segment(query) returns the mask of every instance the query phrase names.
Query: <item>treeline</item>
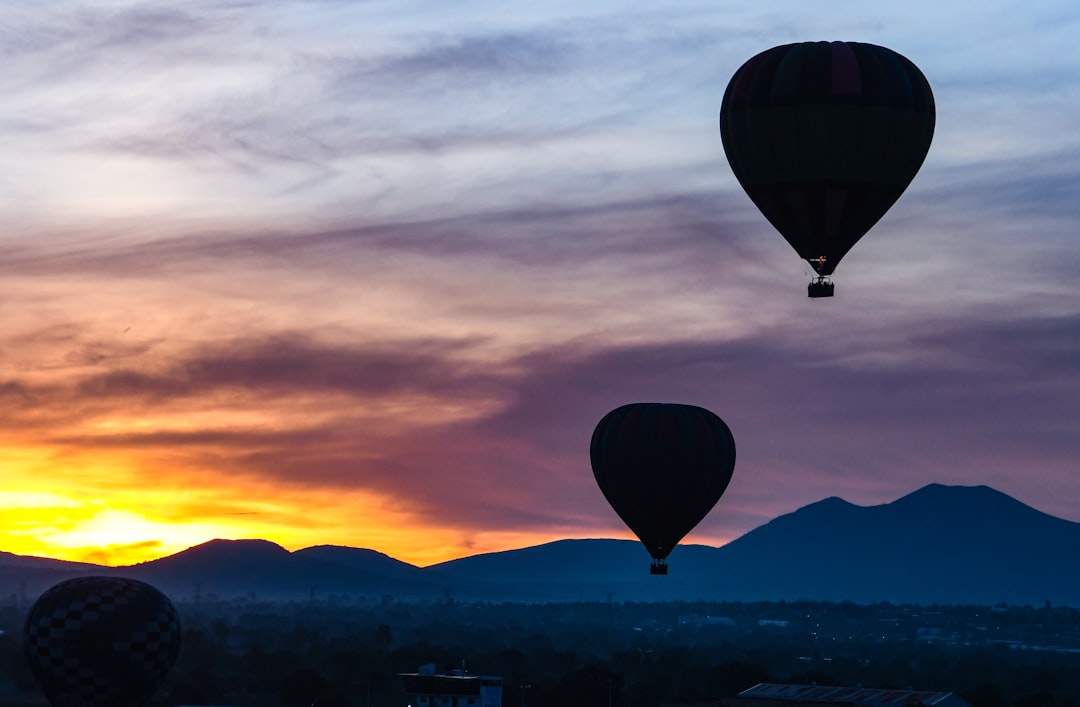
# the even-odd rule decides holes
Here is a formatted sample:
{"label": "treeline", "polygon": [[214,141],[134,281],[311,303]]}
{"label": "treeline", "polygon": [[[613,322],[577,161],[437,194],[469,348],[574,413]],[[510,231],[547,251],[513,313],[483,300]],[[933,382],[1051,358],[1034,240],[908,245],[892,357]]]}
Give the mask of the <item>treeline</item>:
{"label": "treeline", "polygon": [[[504,677],[503,707],[653,707],[664,704],[716,703],[762,681],[953,691],[979,707],[1080,707],[1080,654],[997,640],[1010,631],[1058,638],[1071,636],[1080,613],[1062,609],[989,610],[957,607],[926,611],[888,605],[869,607],[838,604],[634,604],[610,602],[546,605],[397,605],[389,601],[370,606],[324,601],[301,605],[261,604],[249,602],[178,604],[185,628],[180,656],[155,705],[279,705],[283,707],[404,707],[409,703],[399,676],[426,663]],[[0,696],[32,696],[38,691],[21,655],[21,609],[0,608],[0,664],[8,668]],[[965,641],[921,640],[947,629]]]}

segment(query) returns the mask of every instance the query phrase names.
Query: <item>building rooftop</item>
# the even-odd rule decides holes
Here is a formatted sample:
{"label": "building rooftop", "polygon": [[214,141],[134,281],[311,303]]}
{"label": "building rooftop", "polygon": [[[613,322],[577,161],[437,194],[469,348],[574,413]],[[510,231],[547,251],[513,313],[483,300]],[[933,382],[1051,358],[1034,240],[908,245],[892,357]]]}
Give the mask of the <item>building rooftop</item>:
{"label": "building rooftop", "polygon": [[932,707],[970,707],[968,703],[951,692],[876,689],[872,688],[761,683],[740,693],[739,698],[752,698],[797,703],[806,703],[852,705],[863,707],[921,706]]}

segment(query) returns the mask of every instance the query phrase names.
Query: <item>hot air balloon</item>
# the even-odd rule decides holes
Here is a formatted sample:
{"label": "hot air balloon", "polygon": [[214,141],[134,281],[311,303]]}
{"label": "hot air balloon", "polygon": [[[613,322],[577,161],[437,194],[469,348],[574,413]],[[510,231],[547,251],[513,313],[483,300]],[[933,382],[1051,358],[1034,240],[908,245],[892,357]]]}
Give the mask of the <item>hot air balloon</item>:
{"label": "hot air balloon", "polygon": [[831,275],[845,254],[893,205],[918,172],[929,150],[935,126],[935,102],[927,79],[909,59],[889,49],[864,42],[800,42],[776,47],[752,57],[735,72],[726,89],[720,113],[720,128],[724,149],[735,176],[760,211],[818,275],[808,288],[810,297],[832,296]]}
{"label": "hot air balloon", "polygon": [[117,577],[94,576],[70,579],[55,585],[39,597],[27,615],[23,634],[25,655],[49,702],[55,707],[136,707],[143,704],[161,684],[177,656],[180,644],[181,628],[177,612],[167,597],[150,585],[137,580]]}
{"label": "hot air balloon", "polygon": [[704,518],[723,494],[731,479],[735,460],[734,439],[727,425],[710,410],[690,405],[663,403],[634,403],[619,407],[606,414],[597,425],[591,440],[590,455],[594,475],[603,494],[618,515],[643,543],[653,559],[651,574],[667,574],[666,558],[680,540]]}

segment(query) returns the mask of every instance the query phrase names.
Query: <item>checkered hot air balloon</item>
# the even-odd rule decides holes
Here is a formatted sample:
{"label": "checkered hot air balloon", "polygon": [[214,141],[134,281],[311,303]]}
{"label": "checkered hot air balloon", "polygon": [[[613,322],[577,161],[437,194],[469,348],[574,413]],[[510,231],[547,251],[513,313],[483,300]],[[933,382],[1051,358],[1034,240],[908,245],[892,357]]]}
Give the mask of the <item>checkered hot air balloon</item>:
{"label": "checkered hot air balloon", "polygon": [[818,275],[809,292],[810,296],[831,296],[833,285],[828,279],[842,258],[899,198],[921,167],[931,144],[936,118],[934,97],[927,79],[911,61],[891,49],[866,43],[821,41],[780,45],[752,57],[735,72],[725,91],[720,112],[720,128],[724,149],[734,174],[755,205]]}
{"label": "checkered hot air balloon", "polygon": [[653,558],[652,574],[667,574],[666,558],[680,540],[704,518],[718,501],[730,482],[735,462],[735,443],[729,428],[718,416],[706,409],[691,405],[667,403],[633,403],[614,409],[603,417],[595,429],[591,440],[590,455],[595,478],[605,498],[623,521],[640,539]]}
{"label": "checkered hot air balloon", "polygon": [[166,596],[149,584],[128,578],[96,576],[66,580],[47,590],[33,605],[26,619],[23,635],[25,656],[52,707],[137,707],[146,701],[162,683],[178,654],[182,628],[177,612]]}

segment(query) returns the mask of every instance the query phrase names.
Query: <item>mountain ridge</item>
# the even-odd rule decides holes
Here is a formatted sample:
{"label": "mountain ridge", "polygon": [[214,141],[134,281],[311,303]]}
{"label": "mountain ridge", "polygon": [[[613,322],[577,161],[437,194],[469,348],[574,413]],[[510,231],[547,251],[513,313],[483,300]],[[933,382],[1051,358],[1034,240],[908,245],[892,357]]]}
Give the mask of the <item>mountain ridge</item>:
{"label": "mountain ridge", "polygon": [[375,550],[322,544],[292,551],[265,539],[213,540],[163,558],[117,568],[0,554],[0,592],[40,591],[63,578],[93,573],[137,577],[177,597],[226,596],[297,601],[333,596],[348,600],[444,601],[448,599],[525,602],[594,600],[607,596],[629,601],[713,600],[819,600],[910,603],[1032,604],[1046,601],[1080,607],[1080,569],[1073,569],[1068,559],[1080,553],[1080,524],[1046,514],[987,486],[953,486],[930,484],[888,503],[860,507],[834,495],[777,517],[723,546],[681,545],[670,556],[671,575],[659,578],[648,575],[649,555],[637,541],[604,539],[565,539],[523,548],[480,554],[420,567]]}

